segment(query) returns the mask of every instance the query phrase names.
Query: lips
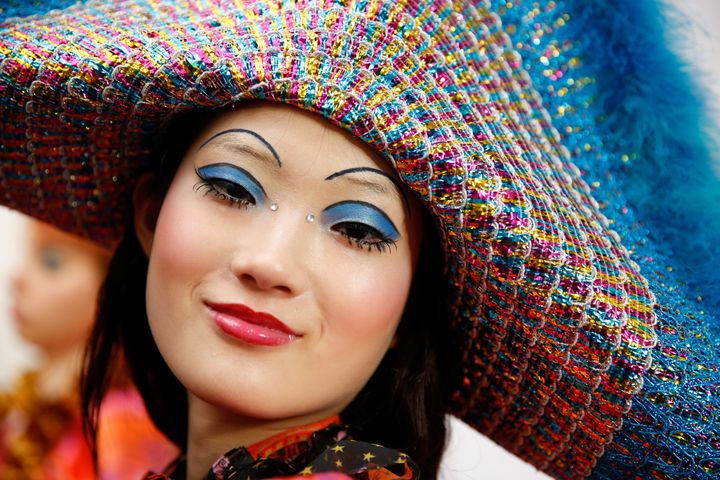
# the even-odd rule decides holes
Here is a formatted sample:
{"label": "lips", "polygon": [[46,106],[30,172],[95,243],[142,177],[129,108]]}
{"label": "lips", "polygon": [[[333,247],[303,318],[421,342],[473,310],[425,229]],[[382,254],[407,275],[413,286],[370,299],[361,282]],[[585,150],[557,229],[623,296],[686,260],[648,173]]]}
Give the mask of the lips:
{"label": "lips", "polygon": [[17,306],[13,306],[11,309],[11,315],[14,319],[16,323],[16,324],[21,325],[25,323],[24,315],[22,314],[20,310]]}
{"label": "lips", "polygon": [[210,309],[214,321],[221,330],[230,336],[252,345],[271,346],[280,346],[291,342],[300,336],[277,318],[267,313],[257,312],[242,304],[226,304],[206,302],[206,306]]}

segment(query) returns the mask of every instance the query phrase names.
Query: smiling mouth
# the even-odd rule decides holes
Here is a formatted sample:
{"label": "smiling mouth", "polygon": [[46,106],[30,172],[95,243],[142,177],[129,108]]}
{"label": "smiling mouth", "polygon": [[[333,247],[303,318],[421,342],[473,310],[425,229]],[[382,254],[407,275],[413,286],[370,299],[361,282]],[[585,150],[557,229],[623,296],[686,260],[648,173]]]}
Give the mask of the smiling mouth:
{"label": "smiling mouth", "polygon": [[291,342],[301,336],[275,317],[267,313],[257,312],[242,304],[222,304],[206,302],[205,305],[210,309],[214,322],[226,334],[234,338],[253,345],[268,346],[280,346]]}
{"label": "smiling mouth", "polygon": [[16,324],[17,325],[22,326],[25,322],[25,317],[17,306],[13,306],[11,309],[11,318],[13,318]]}

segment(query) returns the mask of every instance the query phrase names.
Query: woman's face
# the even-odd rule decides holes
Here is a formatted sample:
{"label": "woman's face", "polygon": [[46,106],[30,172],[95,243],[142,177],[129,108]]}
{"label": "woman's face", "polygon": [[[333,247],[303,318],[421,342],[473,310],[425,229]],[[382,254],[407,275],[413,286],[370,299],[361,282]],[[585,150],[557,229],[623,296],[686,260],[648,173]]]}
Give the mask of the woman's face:
{"label": "woman's face", "polygon": [[105,267],[109,257],[108,252],[86,241],[71,236],[39,222],[33,222],[30,227],[28,254],[24,263],[13,277],[13,292],[14,312],[20,334],[28,341],[36,345],[46,352],[60,354],[68,350],[82,347],[87,338],[94,319],[97,293],[105,273]]}
{"label": "woman's face", "polygon": [[181,162],[160,209],[154,231],[137,230],[142,243],[150,252],[146,307],[152,333],[167,364],[193,397],[243,417],[272,420],[312,421],[340,412],[359,392],[390,348],[407,299],[419,247],[421,213],[415,201],[400,187],[390,167],[362,143],[318,116],[282,104],[262,103],[219,115],[195,140]]}

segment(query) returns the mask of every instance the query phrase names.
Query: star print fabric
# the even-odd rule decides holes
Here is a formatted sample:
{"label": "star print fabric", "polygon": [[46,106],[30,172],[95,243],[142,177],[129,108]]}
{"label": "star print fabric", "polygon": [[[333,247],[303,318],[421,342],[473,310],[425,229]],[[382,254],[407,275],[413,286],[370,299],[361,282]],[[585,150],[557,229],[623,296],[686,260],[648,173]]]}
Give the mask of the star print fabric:
{"label": "star print fabric", "polygon": [[[331,480],[412,480],[417,478],[417,468],[414,463],[406,454],[378,445],[351,439],[346,428],[333,424],[311,434],[309,438],[296,441],[297,435],[282,435],[274,438],[270,444],[280,447],[273,451],[268,451],[267,447],[257,453],[258,449],[253,446],[248,448],[242,447],[231,450],[217,460],[203,480],[220,480],[241,479],[245,480],[276,479],[290,480],[294,479]],[[173,480],[185,478],[185,462],[181,459],[168,468],[164,473],[147,475],[145,480]]]}

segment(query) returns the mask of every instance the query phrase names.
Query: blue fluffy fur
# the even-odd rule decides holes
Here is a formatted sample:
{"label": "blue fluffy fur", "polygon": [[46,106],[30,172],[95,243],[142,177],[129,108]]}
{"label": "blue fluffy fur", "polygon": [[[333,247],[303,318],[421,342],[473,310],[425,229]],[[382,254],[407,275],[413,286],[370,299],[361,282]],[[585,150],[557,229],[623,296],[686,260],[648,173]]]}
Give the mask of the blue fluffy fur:
{"label": "blue fluffy fur", "polygon": [[[597,81],[596,111],[604,113],[604,118],[598,122],[605,147],[618,154],[636,152],[628,163],[610,166],[638,219],[643,223],[659,250],[665,252],[679,271],[678,278],[686,280],[690,289],[703,297],[707,306],[716,312],[720,310],[720,179],[713,167],[713,157],[718,151],[710,147],[712,135],[707,133],[716,128],[703,106],[704,92],[691,80],[690,70],[666,45],[677,45],[680,39],[665,28],[662,12],[671,7],[654,0],[594,0],[570,2],[574,5],[574,20],[568,23],[576,30],[575,35],[588,43],[585,52],[591,52],[592,57],[586,59]],[[665,43],[657,42],[665,37]]]}
{"label": "blue fluffy fur", "polygon": [[54,9],[62,9],[79,2],[78,0],[5,0],[0,3],[0,22],[4,21],[10,18],[17,17],[24,17],[32,15],[42,15]]}

